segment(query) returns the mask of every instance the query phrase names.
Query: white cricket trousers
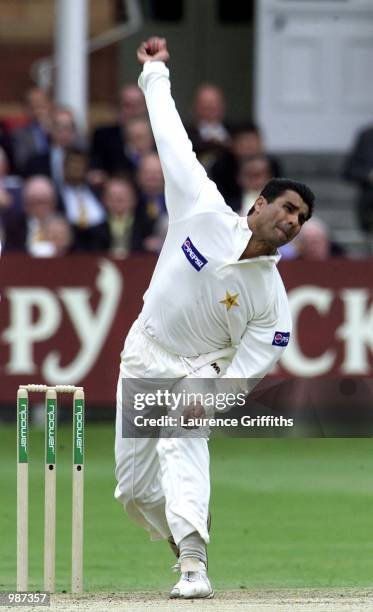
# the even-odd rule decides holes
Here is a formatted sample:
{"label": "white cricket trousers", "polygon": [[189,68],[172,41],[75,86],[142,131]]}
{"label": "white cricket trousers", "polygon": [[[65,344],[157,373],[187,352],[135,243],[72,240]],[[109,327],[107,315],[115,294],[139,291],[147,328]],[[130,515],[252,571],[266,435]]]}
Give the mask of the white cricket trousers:
{"label": "white cricket trousers", "polygon": [[[117,406],[115,452],[117,484],[114,497],[122,502],[128,515],[148,531],[152,540],[167,538],[172,535],[177,545],[186,536],[196,530],[205,542],[209,542],[207,523],[210,493],[209,454],[207,440],[203,438],[127,438],[122,436],[122,394],[123,378],[159,378],[181,379],[193,375],[201,362],[201,358],[187,359],[167,352],[145,334],[138,319],[133,325],[127,337],[121,357],[120,372],[117,389]],[[200,376],[217,377],[214,368],[209,366],[208,370],[202,367]],[[228,364],[222,358],[220,364],[225,368]],[[211,353],[211,364],[215,358]]]}

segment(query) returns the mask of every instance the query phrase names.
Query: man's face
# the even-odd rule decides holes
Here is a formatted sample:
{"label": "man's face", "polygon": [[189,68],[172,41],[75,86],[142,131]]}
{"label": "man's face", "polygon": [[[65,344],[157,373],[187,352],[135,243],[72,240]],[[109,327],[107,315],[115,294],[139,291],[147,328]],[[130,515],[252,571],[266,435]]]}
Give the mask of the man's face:
{"label": "man's face", "polygon": [[268,160],[264,159],[252,159],[254,160],[249,160],[243,163],[240,170],[239,177],[239,183],[244,191],[253,191],[260,192],[268,181],[272,178],[271,168]]}
{"label": "man's face", "polygon": [[130,213],[136,206],[136,195],[131,185],[125,181],[113,179],[107,183],[104,192],[104,197],[103,197],[105,205],[109,213],[116,215],[122,215]]}
{"label": "man's face", "polygon": [[252,227],[255,238],[268,243],[271,247],[276,248],[288,243],[299,233],[302,226],[308,217],[309,211],[309,207],[296,192],[288,190],[269,204],[261,195],[256,201]]}
{"label": "man's face", "polygon": [[56,205],[54,194],[52,187],[43,183],[36,178],[33,183],[28,184],[24,192],[24,207],[28,216],[43,221],[49,217],[54,212]]}
{"label": "man's face", "polygon": [[133,119],[127,124],[125,132],[128,146],[139,154],[143,155],[152,151],[154,146],[154,142],[150,124],[146,119]]}
{"label": "man's face", "polygon": [[255,131],[242,131],[234,136],[232,140],[232,149],[233,153],[238,160],[251,156],[261,154],[263,151],[263,143],[261,137],[259,133]]}
{"label": "man's face", "polygon": [[78,154],[71,152],[69,152],[65,159],[64,164],[64,176],[65,182],[71,185],[78,185],[85,182],[86,175],[88,162],[86,156],[82,154]]}
{"label": "man's face", "polygon": [[130,85],[122,88],[119,96],[120,118],[121,123],[125,126],[130,119],[145,117],[147,113],[144,95],[143,94],[140,88],[134,85]]}
{"label": "man's face", "polygon": [[138,183],[142,192],[151,197],[155,197],[164,191],[164,179],[161,165],[157,154],[150,154],[143,157],[139,165],[137,176]]}
{"label": "man's face", "polygon": [[199,89],[195,100],[194,111],[196,116],[199,121],[205,121],[209,123],[218,123],[223,120],[225,109],[224,101],[221,92],[217,88],[210,86],[204,86]]}
{"label": "man's face", "polygon": [[66,111],[56,111],[53,116],[52,129],[52,140],[57,146],[66,147],[73,143],[76,136],[76,132],[73,118],[72,114]]}
{"label": "man's face", "polygon": [[33,87],[28,91],[27,96],[27,104],[29,113],[33,119],[43,124],[45,121],[50,119],[51,103],[47,94],[42,90],[36,87]]}

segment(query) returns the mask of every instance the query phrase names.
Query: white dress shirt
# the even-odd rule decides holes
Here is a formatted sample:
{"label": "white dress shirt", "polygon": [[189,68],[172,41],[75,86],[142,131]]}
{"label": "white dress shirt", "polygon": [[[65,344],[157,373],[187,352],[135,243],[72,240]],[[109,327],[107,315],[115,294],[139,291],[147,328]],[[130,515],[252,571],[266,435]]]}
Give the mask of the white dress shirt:
{"label": "white dress shirt", "polygon": [[62,190],[62,194],[68,221],[72,224],[78,226],[80,225],[81,209],[83,204],[85,208],[86,222],[87,227],[91,227],[103,223],[106,217],[105,212],[99,201],[90,189],[84,185],[76,187],[65,185]]}

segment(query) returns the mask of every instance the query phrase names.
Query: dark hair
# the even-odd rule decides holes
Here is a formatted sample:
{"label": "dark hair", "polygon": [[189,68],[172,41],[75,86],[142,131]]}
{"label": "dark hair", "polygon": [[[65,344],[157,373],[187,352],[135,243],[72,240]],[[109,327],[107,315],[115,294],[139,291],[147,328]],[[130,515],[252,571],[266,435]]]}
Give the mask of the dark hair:
{"label": "dark hair", "polygon": [[89,152],[87,147],[81,144],[72,144],[65,148],[65,157],[70,156],[78,156],[87,158],[88,156],[88,152]]}
{"label": "dark hair", "polygon": [[311,218],[313,211],[315,195],[308,186],[303,183],[284,178],[276,178],[270,180],[263,189],[260,194],[262,196],[270,203],[283,194],[285,191],[290,190],[296,192],[302,199],[309,208],[309,212],[307,220]]}
{"label": "dark hair", "polygon": [[255,153],[257,154],[247,155],[241,158],[239,162],[239,170],[240,170],[247,164],[253,162],[259,161],[263,161],[267,163],[269,168],[270,174],[272,176],[273,176],[272,167],[272,161],[270,157],[266,154],[264,153]]}
{"label": "dark hair", "polygon": [[248,121],[245,122],[241,122],[236,124],[231,127],[231,134],[233,138],[242,135],[240,134],[253,133],[260,135],[260,129],[254,122]]}

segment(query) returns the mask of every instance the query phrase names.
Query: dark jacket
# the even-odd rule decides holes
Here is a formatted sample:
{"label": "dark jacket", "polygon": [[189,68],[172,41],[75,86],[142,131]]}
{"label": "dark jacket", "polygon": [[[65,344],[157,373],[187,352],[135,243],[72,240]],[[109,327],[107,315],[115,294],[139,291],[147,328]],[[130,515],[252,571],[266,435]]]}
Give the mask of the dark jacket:
{"label": "dark jacket", "polygon": [[360,192],[357,201],[357,213],[360,226],[363,231],[369,232],[373,231],[373,126],[361,131],[358,135],[352,150],[347,157],[343,173],[345,178],[357,184],[360,188]]}

